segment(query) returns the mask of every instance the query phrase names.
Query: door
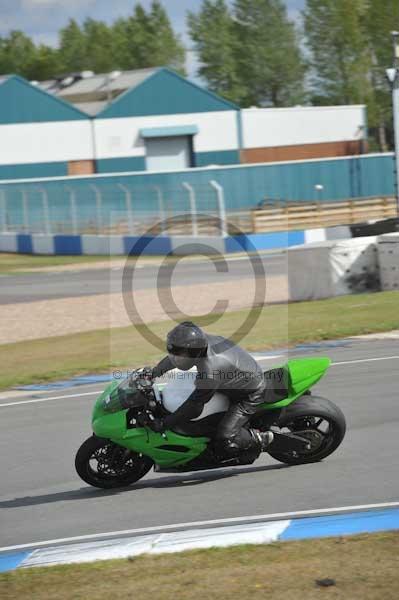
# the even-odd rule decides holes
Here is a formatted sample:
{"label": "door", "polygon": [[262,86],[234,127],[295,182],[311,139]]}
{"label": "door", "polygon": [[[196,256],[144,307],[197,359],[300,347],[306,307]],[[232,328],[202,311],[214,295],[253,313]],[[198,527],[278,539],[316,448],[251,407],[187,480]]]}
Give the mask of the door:
{"label": "door", "polygon": [[146,151],[146,158],[147,170],[153,171],[168,170],[178,170],[190,168],[192,166],[191,161],[192,152],[191,147],[191,136],[178,136],[174,137],[151,138],[145,139]]}

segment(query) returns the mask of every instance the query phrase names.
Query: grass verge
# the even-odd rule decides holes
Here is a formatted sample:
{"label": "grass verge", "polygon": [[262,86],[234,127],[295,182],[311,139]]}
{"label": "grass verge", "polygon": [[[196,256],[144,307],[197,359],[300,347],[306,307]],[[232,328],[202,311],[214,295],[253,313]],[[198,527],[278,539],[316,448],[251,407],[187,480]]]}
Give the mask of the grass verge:
{"label": "grass verge", "polygon": [[0,253],[0,274],[22,273],[26,270],[37,269],[39,270],[45,267],[51,267],[98,262],[103,262],[109,260],[110,256],[46,256],[48,255],[39,256],[20,254],[4,253]]}
{"label": "grass verge", "polygon": [[[0,346],[0,390],[16,385],[47,381],[80,374],[105,372],[118,367],[132,367],[154,363],[164,353],[142,338],[139,328],[127,327],[14,343]],[[297,343],[399,329],[398,292],[382,292],[355,296],[345,296],[326,300],[269,306],[257,311],[257,323],[248,329],[243,339],[237,341],[250,351],[292,345]],[[195,319],[213,333],[229,336],[240,327],[248,314],[248,310],[223,314],[216,322],[215,315]],[[151,323],[151,331],[164,340],[171,326],[171,322]]]}
{"label": "grass verge", "polygon": [[[0,275],[4,275],[17,274],[21,275],[35,271],[39,272],[50,267],[54,267],[88,265],[96,263],[105,263],[109,262],[111,267],[113,261],[124,261],[129,260],[126,256],[116,255],[97,255],[92,256],[88,255],[71,256],[33,255],[15,253],[4,253],[0,252]],[[139,264],[167,262],[176,262],[182,258],[178,256],[143,255],[139,257],[133,257],[133,260],[139,260]],[[205,259],[202,255],[191,255],[188,257],[184,257],[184,260],[196,261]],[[237,254],[234,256],[241,256],[241,254]]]}
{"label": "grass verge", "polygon": [[[88,598],[128,600],[132,598],[166,600],[191,600],[203,598],[239,600],[282,600],[333,598],[349,600],[396,600],[399,596],[399,571],[398,566],[399,532],[390,532],[370,535],[279,543],[260,546],[240,546],[156,556],[143,556],[125,560],[106,561],[88,564],[20,570],[0,575],[0,597],[4,600],[18,600],[23,597],[32,600],[84,600]],[[333,580],[331,587],[320,587],[317,581],[327,579]]]}

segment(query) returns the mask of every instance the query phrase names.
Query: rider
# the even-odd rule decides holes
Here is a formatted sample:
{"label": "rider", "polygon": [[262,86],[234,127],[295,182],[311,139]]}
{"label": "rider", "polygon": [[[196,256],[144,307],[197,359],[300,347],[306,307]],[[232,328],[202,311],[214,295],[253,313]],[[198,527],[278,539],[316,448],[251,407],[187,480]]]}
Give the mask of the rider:
{"label": "rider", "polygon": [[183,322],[170,331],[167,336],[167,347],[168,355],[151,371],[154,379],[175,368],[188,372],[194,365],[197,369],[195,388],[188,398],[175,412],[163,419],[155,419],[152,423],[153,430],[159,432],[173,428],[199,416],[203,410],[204,404],[210,400],[217,390],[228,397],[231,405],[219,424],[216,436],[219,447],[223,455],[234,457],[244,450],[264,450],[274,440],[272,431],[263,432],[245,427],[250,418],[264,401],[265,387],[265,379],[261,368],[252,356],[244,350],[227,339],[220,336],[206,334],[200,327],[191,322]]}

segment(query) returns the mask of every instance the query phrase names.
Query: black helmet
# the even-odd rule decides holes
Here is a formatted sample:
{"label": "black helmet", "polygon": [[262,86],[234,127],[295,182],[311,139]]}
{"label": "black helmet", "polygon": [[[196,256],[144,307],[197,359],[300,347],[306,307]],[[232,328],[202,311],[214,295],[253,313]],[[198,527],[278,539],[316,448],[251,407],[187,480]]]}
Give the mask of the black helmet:
{"label": "black helmet", "polygon": [[183,370],[188,370],[196,364],[199,357],[204,355],[207,348],[208,343],[206,335],[201,329],[193,323],[187,321],[178,325],[167,334],[167,350],[172,364],[177,368]]}

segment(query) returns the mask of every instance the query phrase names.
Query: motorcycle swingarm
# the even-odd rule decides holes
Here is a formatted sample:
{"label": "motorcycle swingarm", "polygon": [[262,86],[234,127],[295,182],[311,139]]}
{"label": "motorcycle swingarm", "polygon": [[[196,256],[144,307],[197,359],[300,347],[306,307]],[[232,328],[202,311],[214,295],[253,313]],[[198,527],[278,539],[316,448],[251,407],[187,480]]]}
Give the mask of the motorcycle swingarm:
{"label": "motorcycle swingarm", "polygon": [[273,441],[269,447],[274,451],[282,452],[291,451],[301,451],[306,450],[311,448],[309,440],[303,437],[290,433],[285,433],[273,431],[274,437]]}

